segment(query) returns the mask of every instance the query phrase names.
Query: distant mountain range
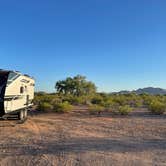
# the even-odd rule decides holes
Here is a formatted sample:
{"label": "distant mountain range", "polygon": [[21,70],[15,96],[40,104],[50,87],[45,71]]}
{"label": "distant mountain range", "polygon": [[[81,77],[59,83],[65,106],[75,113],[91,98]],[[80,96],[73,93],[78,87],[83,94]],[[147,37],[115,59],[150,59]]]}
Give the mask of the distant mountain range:
{"label": "distant mountain range", "polygon": [[131,93],[142,94],[147,93],[145,94],[158,95],[166,95],[166,89],[158,88],[151,87],[147,87],[147,88],[138,89],[133,91],[121,91],[114,94],[126,94]]}

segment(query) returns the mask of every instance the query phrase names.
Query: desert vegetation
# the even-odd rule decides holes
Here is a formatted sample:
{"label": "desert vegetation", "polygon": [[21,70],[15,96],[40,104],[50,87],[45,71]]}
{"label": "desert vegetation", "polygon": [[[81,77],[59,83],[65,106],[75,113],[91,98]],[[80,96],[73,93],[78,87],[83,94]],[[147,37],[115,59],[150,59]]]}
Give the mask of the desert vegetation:
{"label": "desert vegetation", "polygon": [[74,106],[79,106],[83,105],[89,107],[89,114],[102,114],[102,112],[107,111],[117,114],[123,115],[127,115],[134,111],[134,108],[147,108],[151,113],[156,114],[164,114],[166,111],[166,95],[156,95],[142,94],[130,93],[126,94],[122,94],[116,93],[118,94],[98,93],[96,86],[92,81],[87,81],[86,77],[79,75],[74,77],[69,77],[64,80],[58,81],[55,86],[56,93],[48,94],[43,92],[39,92],[35,94],[34,102],[37,106],[37,109],[41,111],[51,111],[59,113],[63,113],[70,112]]}

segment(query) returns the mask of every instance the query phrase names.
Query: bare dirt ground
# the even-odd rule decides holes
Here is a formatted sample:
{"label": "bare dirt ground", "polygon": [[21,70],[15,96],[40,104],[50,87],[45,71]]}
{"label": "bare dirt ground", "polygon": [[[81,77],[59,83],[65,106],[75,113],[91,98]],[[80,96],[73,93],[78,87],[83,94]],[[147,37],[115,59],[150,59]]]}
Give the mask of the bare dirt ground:
{"label": "bare dirt ground", "polygon": [[17,121],[13,120],[8,121],[4,120],[0,120],[0,166],[39,166],[37,165],[46,166],[66,166],[64,165],[71,166],[111,166],[109,165],[140,166],[147,165],[162,166],[166,165],[166,115],[157,116],[151,115],[147,112],[143,110],[137,110],[129,116],[125,117],[121,116],[113,116],[108,113],[106,113],[100,116],[91,115],[83,108],[76,108],[78,109],[69,114],[58,114],[48,113],[41,114],[31,113],[28,120],[23,124],[17,124]]}

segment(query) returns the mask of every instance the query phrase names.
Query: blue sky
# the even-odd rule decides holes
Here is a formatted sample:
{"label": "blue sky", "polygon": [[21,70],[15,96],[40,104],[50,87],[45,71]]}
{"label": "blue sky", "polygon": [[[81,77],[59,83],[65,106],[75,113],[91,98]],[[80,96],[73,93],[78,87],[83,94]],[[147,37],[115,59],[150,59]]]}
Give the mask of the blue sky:
{"label": "blue sky", "polygon": [[68,76],[73,76],[77,74],[85,75],[90,80],[96,83],[98,90],[107,92],[123,90],[130,90],[150,86],[166,88],[166,0],[83,0],[30,0],[26,1],[20,0],[6,0],[0,2],[0,68],[18,70],[31,75],[35,77],[36,81],[36,90],[42,90],[50,92],[54,91],[54,85],[57,80],[62,79]]}

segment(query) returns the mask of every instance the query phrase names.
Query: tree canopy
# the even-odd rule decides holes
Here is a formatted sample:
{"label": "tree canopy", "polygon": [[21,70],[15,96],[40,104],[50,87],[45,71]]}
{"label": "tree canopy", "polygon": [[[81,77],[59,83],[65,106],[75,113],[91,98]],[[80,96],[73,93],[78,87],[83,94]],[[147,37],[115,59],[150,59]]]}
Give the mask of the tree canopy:
{"label": "tree canopy", "polygon": [[64,80],[61,80],[56,83],[55,88],[57,91],[59,93],[67,95],[68,94],[76,96],[89,95],[95,93],[97,88],[96,88],[95,84],[90,81],[87,81],[85,76],[78,75],[74,77],[68,77]]}

